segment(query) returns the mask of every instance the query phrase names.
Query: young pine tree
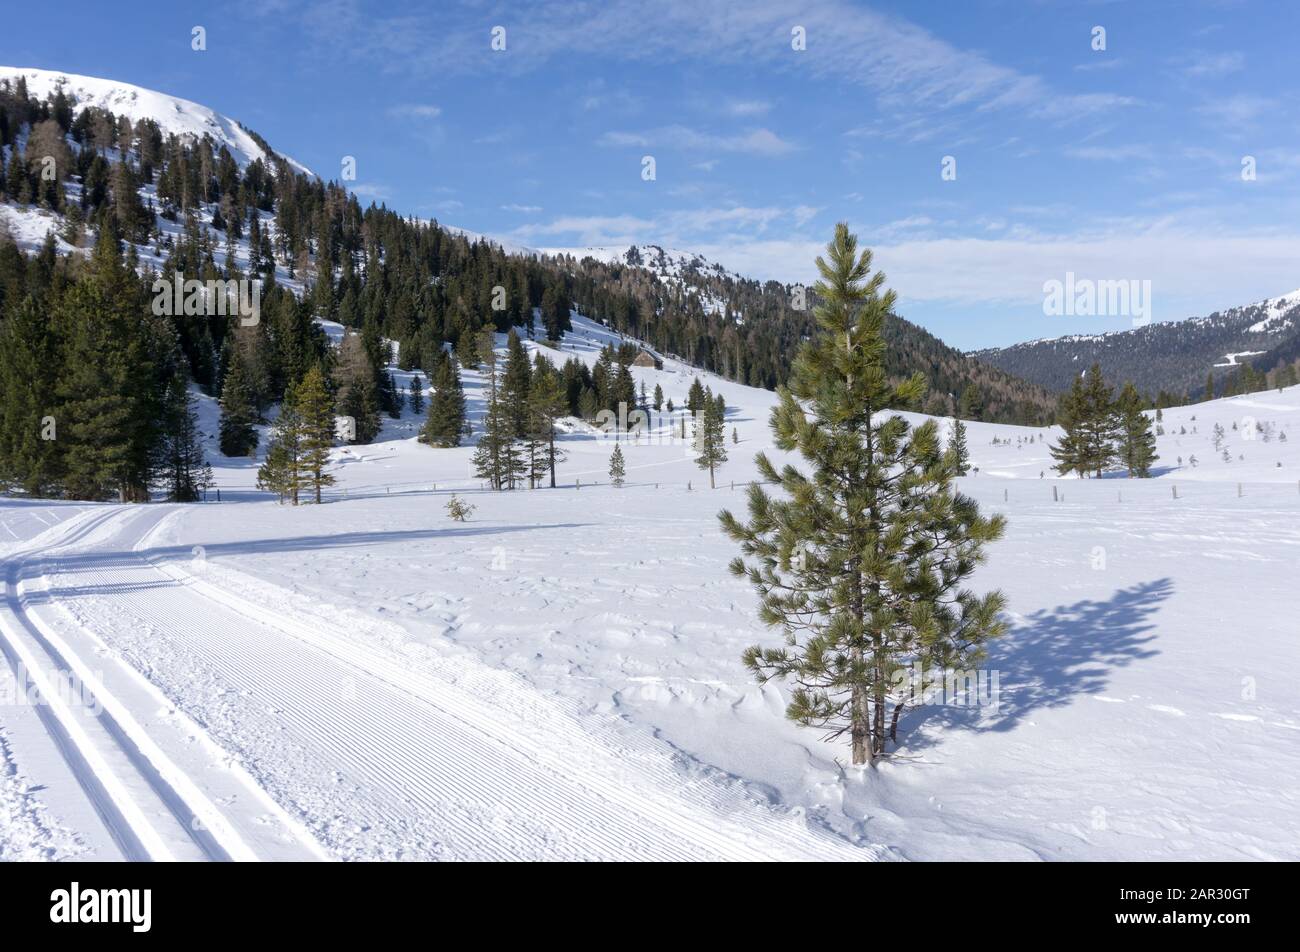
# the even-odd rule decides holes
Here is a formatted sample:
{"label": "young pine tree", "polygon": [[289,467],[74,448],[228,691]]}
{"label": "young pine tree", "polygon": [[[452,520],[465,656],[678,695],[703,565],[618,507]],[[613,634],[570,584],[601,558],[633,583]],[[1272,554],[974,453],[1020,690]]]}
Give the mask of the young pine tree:
{"label": "young pine tree", "polygon": [[425,406],[423,388],[423,380],[418,373],[412,376],[409,385],[409,402],[412,412],[418,415],[423,413]]}
{"label": "young pine tree", "polygon": [[1151,422],[1143,411],[1142,399],[1131,382],[1125,385],[1117,399],[1116,410],[1119,426],[1118,456],[1127,469],[1129,477],[1149,478],[1151,465],[1158,459],[1156,451],[1156,440],[1152,433]]}
{"label": "young pine tree", "polygon": [[1085,477],[1091,475],[1099,477],[1114,458],[1118,427],[1112,399],[1113,390],[1105,385],[1100,366],[1094,363],[1082,378],[1076,378],[1069,394],[1062,398],[1058,414],[1058,421],[1065,432],[1060,442],[1049,450],[1057,461],[1054,468],[1063,475],[1074,471]]}
{"label": "young pine tree", "polygon": [[969,454],[966,435],[966,428],[960,419],[954,418],[950,441],[950,447],[954,452],[958,460],[957,476],[966,476],[969,471]]}
{"label": "young pine tree", "polygon": [[564,460],[565,453],[556,445],[556,421],[569,413],[567,398],[559,375],[552,369],[545,372],[535,372],[529,396],[529,441],[537,445],[533,478],[537,483],[549,473],[549,486],[554,489],[556,483],[556,465]]}
{"label": "young pine tree", "polygon": [[220,399],[219,447],[223,455],[230,457],[247,457],[255,452],[258,442],[258,435],[254,425],[257,420],[257,414],[247,382],[242,362],[237,357],[226,372]]}
{"label": "young pine tree", "polygon": [[257,474],[257,488],[276,493],[281,503],[289,501],[296,506],[299,502],[301,463],[301,422],[291,402],[287,397],[283,402],[270,436],[264,461]]}
{"label": "young pine tree", "polygon": [[1003,517],[982,517],[975,502],[953,489],[959,463],[955,451],[941,449],[937,425],[931,420],[914,429],[901,415],[872,416],[891,407],[914,405],[926,387],[920,373],[898,386],[890,385],[884,363],[883,324],[895,301],[893,292],[882,293],[883,273],[871,274],[870,252],[858,253],[856,239],[842,223],[819,266],[817,334],[802,346],[770,420],[778,449],[798,452],[813,468],[807,475],[791,464],[778,471],[764,453],[755,458],[762,477],[782,484],[783,498],[771,498],[757,482],[749,489],[747,524],[723,511],[721,525],[751,560],[733,559],[731,572],[748,577],[761,596],[761,621],[783,630],[785,647],[748,649],[743,659],[760,682],[786,677],[795,684],[786,714],[798,723],[824,728],[832,739],[848,733],[855,765],[876,760],[896,733],[897,719],[928,679],[900,688],[900,676],[913,669],[938,678],[947,669],[975,667],[988,640],[1003,633],[1001,593],[978,596],[962,586],[982,557],[984,545],[1003,534]]}
{"label": "young pine tree", "polygon": [[694,461],[700,468],[709,471],[711,489],[715,487],[715,469],[727,460],[724,418],[725,406],[720,395],[716,398],[706,394],[703,400],[700,423],[696,426],[695,438],[695,448],[699,454]]}
{"label": "young pine tree", "polygon": [[187,380],[183,372],[178,371],[170,380],[164,400],[164,414],[162,435],[156,447],[155,480],[170,502],[196,502],[213,481],[211,469],[204,459],[197,422],[196,401],[189,392]]}
{"label": "young pine tree", "polygon": [[465,397],[456,358],[452,357],[440,362],[433,380],[433,392],[429,402],[426,420],[418,439],[435,447],[454,447],[458,445],[465,427],[466,410]]}
{"label": "young pine tree", "polygon": [[625,460],[620,445],[616,444],[609,461],[609,475],[611,484],[617,488],[620,488],[624,485],[626,473],[625,468]]}
{"label": "young pine tree", "polygon": [[318,366],[312,366],[295,389],[293,396],[293,407],[298,419],[300,433],[297,483],[304,489],[312,494],[317,505],[322,502],[322,488],[334,484],[335,477],[326,471],[334,439],[335,419],[332,396],[326,386],[323,374]]}

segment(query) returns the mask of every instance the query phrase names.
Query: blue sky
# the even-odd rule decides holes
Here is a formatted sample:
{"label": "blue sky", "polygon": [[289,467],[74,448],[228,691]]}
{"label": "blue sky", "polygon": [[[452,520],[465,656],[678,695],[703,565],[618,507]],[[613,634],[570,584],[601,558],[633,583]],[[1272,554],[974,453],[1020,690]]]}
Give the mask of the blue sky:
{"label": "blue sky", "polygon": [[[194,100],[240,120],[325,177],[338,177],[344,154],[357,157],[357,193],[397,209],[540,248],[654,242],[700,252],[742,273],[791,281],[812,279],[814,257],[839,219],[850,221],[900,294],[899,312],[963,349],[1130,326],[1129,317],[1045,316],[1042,285],[1071,271],[1081,278],[1150,280],[1154,320],[1175,319],[1300,288],[1300,129],[1295,66],[1300,4],[1197,0],[1134,3],[968,0],[943,2],[602,0],[591,2],[240,2],[130,6],[62,2],[57,25],[38,3],[9,8],[0,62],[120,79]],[[189,48],[194,24],[207,29],[207,51]],[[491,28],[505,26],[506,51],[491,50]],[[656,158],[655,181],[641,179],[644,155]],[[791,49],[793,27],[806,29],[806,50]],[[943,156],[956,158],[956,179],[941,178]],[[1257,178],[1242,180],[1244,156],[1255,157]],[[1091,49],[1096,26],[1105,27],[1105,51]]]}

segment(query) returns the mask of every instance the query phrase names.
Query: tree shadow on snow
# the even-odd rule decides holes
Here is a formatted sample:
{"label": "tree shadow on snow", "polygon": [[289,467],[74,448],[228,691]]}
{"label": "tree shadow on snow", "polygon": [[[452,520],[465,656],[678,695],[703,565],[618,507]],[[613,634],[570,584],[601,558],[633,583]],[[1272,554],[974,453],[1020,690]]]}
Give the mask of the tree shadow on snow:
{"label": "tree shadow on snow", "polygon": [[[1148,646],[1156,637],[1151,616],[1173,592],[1172,580],[1163,578],[1121,589],[1105,601],[1086,600],[1036,612],[991,645],[983,671],[997,674],[997,705],[970,703],[963,705],[932,705],[915,709],[900,723],[900,748],[904,753],[935,744],[947,726],[984,731],[1008,731],[1037,711],[1069,705],[1079,696],[1097,694],[1108,686],[1112,670],[1155,656],[1160,652]],[[978,700],[988,700],[987,689],[981,688]],[[917,731],[922,725],[940,730]]]}

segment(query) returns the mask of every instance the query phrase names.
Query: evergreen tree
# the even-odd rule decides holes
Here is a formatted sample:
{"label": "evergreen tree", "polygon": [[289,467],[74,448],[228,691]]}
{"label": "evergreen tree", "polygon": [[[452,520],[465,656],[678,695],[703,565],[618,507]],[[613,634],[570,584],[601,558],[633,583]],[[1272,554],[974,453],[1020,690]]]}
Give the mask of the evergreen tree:
{"label": "evergreen tree", "polygon": [[120,501],[147,501],[161,418],[166,379],[160,380],[156,342],[151,341],[135,277],[126,272],[110,229],[102,230],[93,254],[88,277],[75,283],[63,296],[54,316],[64,343],[63,368],[57,388],[60,422],[59,436],[65,467],[65,490],[70,497],[82,499],[103,499],[115,492]]}
{"label": "evergreen tree", "polygon": [[962,391],[959,402],[957,417],[964,419],[978,421],[982,419],[984,406],[983,397],[979,389],[973,383],[967,385]]}
{"label": "evergreen tree", "polygon": [[688,411],[693,414],[699,413],[703,409],[705,396],[704,388],[698,377],[693,380],[689,390],[685,406]]}
{"label": "evergreen tree", "polygon": [[418,415],[423,413],[425,406],[423,388],[423,382],[421,376],[417,373],[411,379],[409,383],[409,402],[412,412]]}
{"label": "evergreen tree", "polygon": [[1072,472],[1100,477],[1115,455],[1115,442],[1120,432],[1112,400],[1112,389],[1106,386],[1099,365],[1094,363],[1082,379],[1077,377],[1070,393],[1062,399],[1059,422],[1066,432],[1061,441],[1049,449],[1057,462],[1054,468],[1063,475]]}
{"label": "evergreen tree", "polygon": [[286,399],[282,404],[269,439],[265,459],[257,474],[257,488],[276,493],[281,503],[288,501],[298,506],[301,483],[302,428],[300,420],[291,400]]}
{"label": "evergreen tree", "polygon": [[711,489],[715,487],[715,469],[727,460],[724,418],[725,411],[720,395],[716,400],[707,394],[703,401],[701,418],[695,432],[695,448],[698,454],[695,461],[700,468],[709,471]]}
{"label": "evergreen tree", "polygon": [[506,358],[501,383],[503,400],[509,417],[514,438],[523,440],[528,434],[528,399],[531,382],[531,365],[524,347],[513,327],[508,333]]}
{"label": "evergreen tree", "polygon": [[654,410],[658,411],[662,410],[664,397],[661,385],[657,383],[654,389],[654,393],[653,406]]}
{"label": "evergreen tree", "polygon": [[525,473],[525,460],[515,441],[513,423],[508,407],[502,397],[503,389],[497,382],[495,371],[489,365],[487,369],[488,379],[487,407],[483,423],[483,430],[472,459],[478,477],[487,481],[494,490],[513,489]]}
{"label": "evergreen tree", "polygon": [[1155,438],[1152,433],[1151,422],[1143,411],[1143,401],[1132,383],[1128,383],[1121,391],[1116,404],[1119,437],[1118,456],[1126,467],[1130,478],[1136,477],[1149,478],[1152,463],[1157,459]]}
{"label": "evergreen tree", "polygon": [[959,418],[954,418],[951,436],[950,448],[954,451],[957,461],[957,468],[956,475],[963,476],[967,475],[969,471],[969,454],[966,435],[966,427]]}
{"label": "evergreen tree", "polygon": [[552,370],[544,373],[534,373],[533,383],[529,398],[529,438],[534,464],[530,469],[530,483],[536,483],[549,474],[549,486],[554,489],[556,482],[556,465],[564,460],[565,454],[556,444],[556,420],[568,414],[568,405],[559,375]]}
{"label": "evergreen tree", "polygon": [[317,505],[322,502],[322,488],[334,484],[336,478],[326,470],[334,441],[335,417],[332,398],[326,386],[324,377],[319,367],[313,366],[296,388],[292,396],[292,403],[299,425],[298,485],[312,494]]}
{"label": "evergreen tree", "polygon": [[59,365],[57,344],[35,299],[28,297],[18,305],[0,325],[0,480],[7,486],[13,485],[30,495],[41,496],[53,494],[61,483],[62,467],[57,427],[59,422],[56,394]]}
{"label": "evergreen tree", "polygon": [[235,359],[225,374],[220,401],[219,447],[223,455],[230,457],[244,457],[253,455],[258,444],[258,435],[254,426],[258,416],[249,392],[242,361]]}
{"label": "evergreen tree", "polygon": [[156,448],[157,458],[154,474],[158,484],[170,502],[196,502],[213,481],[211,469],[204,459],[197,423],[196,401],[189,391],[187,380],[183,373],[177,372],[171,379],[167,389],[164,405],[164,425],[161,439]]}
{"label": "evergreen tree", "polygon": [[419,437],[420,441],[436,447],[457,447],[465,428],[466,412],[465,397],[456,358],[451,357],[439,363],[433,383],[433,392],[429,402],[426,420]]}
{"label": "evergreen tree", "polygon": [[620,445],[616,444],[609,462],[609,475],[611,483],[615,487],[620,488],[624,485],[625,479],[625,461]]}
{"label": "evergreen tree", "polygon": [[748,576],[762,598],[761,620],[784,631],[785,648],[750,648],[743,658],[760,682],[786,677],[796,684],[786,714],[798,723],[826,728],[832,737],[850,735],[855,765],[883,755],[903,710],[927,685],[899,686],[899,675],[916,669],[940,678],[949,669],[971,669],[982,659],[984,643],[1003,632],[1001,593],[979,597],[961,585],[981,559],[983,546],[1003,534],[1003,517],[982,518],[974,501],[953,489],[958,463],[955,451],[942,449],[933,419],[913,429],[901,415],[872,419],[888,407],[913,405],[925,392],[920,373],[894,387],[886,371],[883,325],[896,300],[892,292],[880,293],[884,275],[871,272],[869,251],[858,254],[856,240],[841,223],[819,267],[815,316],[818,333],[801,348],[771,419],[776,444],[782,451],[798,451],[814,468],[810,476],[789,465],[778,471],[764,453],[755,459],[763,479],[782,483],[784,498],[770,498],[759,483],[749,488],[749,523],[721,512],[722,527],[754,561],[733,560],[731,571]]}
{"label": "evergreen tree", "polygon": [[338,413],[353,420],[355,435],[354,443],[369,443],[377,437],[381,428],[381,396],[376,385],[376,375],[362,338],[354,334],[348,334],[340,345],[338,362],[334,370]]}

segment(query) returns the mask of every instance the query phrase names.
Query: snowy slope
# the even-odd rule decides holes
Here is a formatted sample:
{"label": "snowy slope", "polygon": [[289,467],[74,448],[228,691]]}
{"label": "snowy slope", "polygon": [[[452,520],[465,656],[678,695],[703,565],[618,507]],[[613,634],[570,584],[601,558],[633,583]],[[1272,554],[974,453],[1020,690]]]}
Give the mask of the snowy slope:
{"label": "snowy slope", "polygon": [[[741,509],[755,451],[772,449],[766,421],[776,395],[700,374],[726,401],[737,439],[712,491],[672,419],[654,418],[650,435],[624,442],[629,485],[607,485],[611,438],[575,421],[568,425],[557,490],[485,492],[469,470],[470,446],[437,451],[414,440],[419,421],[409,410],[372,445],[337,449],[327,509],[279,507],[253,488],[255,461],[218,461],[223,502],[187,507],[78,507],[50,513],[8,503],[0,510],[10,556],[58,543],[58,555],[20,561],[25,598],[0,618],[0,630],[37,650],[23,620],[49,627],[69,653],[89,660],[99,687],[195,788],[180,798],[189,811],[216,805],[228,829],[218,848],[355,858],[744,856],[891,859],[1300,859],[1300,823],[1288,794],[1300,783],[1300,661],[1280,595],[1291,587],[1300,539],[1300,387],[1165,411],[1157,479],[1052,480],[1044,429],[969,423],[973,472],[962,488],[1010,522],[973,585],[1006,591],[1011,630],[989,659],[1001,687],[996,707],[934,705],[904,716],[901,753],[875,771],[846,769],[844,749],[784,720],[785,685],[755,686],[738,661],[745,646],[777,640],[756,622],[754,593],[725,570],[736,549],[717,529],[719,508]],[[3,722],[3,753],[22,783],[0,786],[15,824],[10,852],[111,857],[116,849],[31,716]],[[668,358],[662,369],[632,368],[635,379],[681,403],[696,372]],[[555,358],[594,359],[612,332],[578,316]],[[185,737],[220,748],[231,774],[206,770]],[[451,523],[443,509],[453,491],[477,507],[467,524]],[[482,412],[482,376],[465,373],[472,416]],[[1223,424],[1230,463],[1210,446],[1213,423]],[[146,808],[159,794],[127,785],[127,800]],[[84,518],[108,520],[68,543]],[[205,844],[162,841],[189,856]],[[204,426],[212,433],[216,408],[204,401]]]}
{"label": "snowy slope", "polygon": [[[15,82],[21,75],[26,81],[29,92],[42,99],[63,87],[66,95],[76,99],[76,112],[92,106],[107,109],[116,115],[126,115],[134,121],[144,118],[155,119],[164,133],[197,140],[208,134],[217,144],[224,144],[241,167],[257,159],[270,160],[265,151],[237,121],[197,103],[123,82],[35,68],[0,66],[0,80]],[[308,175],[314,174],[307,167],[287,156],[281,155],[295,170]]]}

